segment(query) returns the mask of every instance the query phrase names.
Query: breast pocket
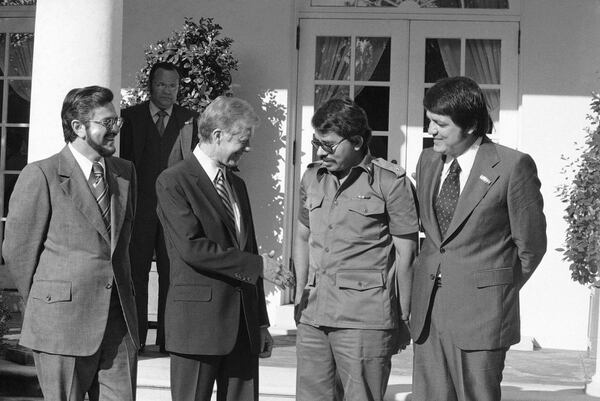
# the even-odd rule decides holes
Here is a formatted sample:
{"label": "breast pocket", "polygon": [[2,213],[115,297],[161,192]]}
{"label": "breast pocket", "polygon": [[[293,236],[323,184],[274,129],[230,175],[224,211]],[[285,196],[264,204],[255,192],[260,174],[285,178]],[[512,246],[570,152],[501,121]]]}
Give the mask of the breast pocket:
{"label": "breast pocket", "polygon": [[305,206],[309,213],[309,219],[311,234],[319,234],[323,232],[325,226],[324,222],[325,218],[323,208],[324,198],[324,194],[313,193],[309,193],[306,200]]}
{"label": "breast pocket", "polygon": [[385,204],[383,200],[379,199],[353,199],[348,201],[348,217],[349,221],[348,228],[348,233],[354,236],[371,239],[376,239],[380,237],[384,229],[387,225],[387,217],[385,211]]}

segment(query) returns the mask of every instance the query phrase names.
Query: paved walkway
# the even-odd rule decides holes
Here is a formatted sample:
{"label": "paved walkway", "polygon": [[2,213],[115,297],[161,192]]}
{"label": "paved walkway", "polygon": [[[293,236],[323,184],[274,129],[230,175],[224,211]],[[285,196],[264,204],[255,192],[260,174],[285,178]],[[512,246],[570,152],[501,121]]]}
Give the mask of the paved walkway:
{"label": "paved walkway", "polygon": [[[593,374],[595,361],[589,357],[586,352],[542,349],[535,351],[522,351],[512,350],[508,352],[504,373],[503,390],[503,400],[510,401],[584,401],[600,401],[600,398],[585,396],[584,387]],[[261,401],[293,400],[295,391],[295,336],[275,336],[275,347],[271,358],[260,360],[261,369],[260,374]],[[150,347],[149,352],[141,356],[139,363],[138,399],[142,401],[170,401],[169,386],[169,358],[156,352],[154,347]],[[410,401],[412,360],[412,350],[408,349],[393,357],[392,372],[386,394],[386,401]]]}

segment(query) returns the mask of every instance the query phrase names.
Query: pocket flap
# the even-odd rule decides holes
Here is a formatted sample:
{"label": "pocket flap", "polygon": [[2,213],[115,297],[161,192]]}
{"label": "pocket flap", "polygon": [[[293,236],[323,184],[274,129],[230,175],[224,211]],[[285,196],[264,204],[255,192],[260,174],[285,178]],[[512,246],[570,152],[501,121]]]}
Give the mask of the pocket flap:
{"label": "pocket flap", "polygon": [[31,288],[30,297],[40,300],[47,303],[64,302],[71,301],[71,291],[72,283],[68,281],[55,281],[42,280],[38,281],[34,281]]}
{"label": "pocket flap", "polygon": [[381,200],[375,199],[367,200],[350,201],[348,206],[349,210],[353,211],[362,215],[383,214],[385,210],[385,204]]}
{"label": "pocket flap", "polygon": [[187,301],[206,302],[212,300],[212,289],[210,286],[202,285],[175,285],[172,289],[172,296],[174,301]]}
{"label": "pocket flap", "polygon": [[324,194],[309,194],[306,201],[306,208],[311,211],[316,208],[321,207],[324,198]]}
{"label": "pocket flap", "polygon": [[308,286],[314,287],[316,283],[316,275],[315,270],[310,269],[307,281],[307,283]]}
{"label": "pocket flap", "polygon": [[482,288],[492,286],[508,284],[513,284],[513,269],[514,268],[510,267],[496,269],[486,270],[475,272],[475,281],[478,288]]}
{"label": "pocket flap", "polygon": [[383,273],[380,271],[350,270],[345,271],[340,271],[336,273],[336,283],[338,288],[343,289],[365,290],[379,287],[383,287],[384,284]]}

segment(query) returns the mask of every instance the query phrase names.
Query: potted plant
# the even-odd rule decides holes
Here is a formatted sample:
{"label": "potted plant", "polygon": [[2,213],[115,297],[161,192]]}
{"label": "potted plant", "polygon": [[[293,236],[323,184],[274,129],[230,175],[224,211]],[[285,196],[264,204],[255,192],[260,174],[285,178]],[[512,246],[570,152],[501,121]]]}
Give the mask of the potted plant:
{"label": "potted plant", "polygon": [[214,22],[212,18],[201,17],[196,24],[191,18],[186,18],[181,30],[173,32],[168,38],[147,46],[145,50],[145,64],[137,74],[135,87],[122,90],[121,108],[125,108],[149,99],[148,86],[148,78],[151,67],[157,62],[162,61],[170,62],[178,67],[181,78],[178,99],[180,105],[196,111],[200,113],[214,98],[231,93],[232,71],[238,69],[238,60],[232,55],[231,48],[233,40],[227,37],[221,37],[222,27]]}

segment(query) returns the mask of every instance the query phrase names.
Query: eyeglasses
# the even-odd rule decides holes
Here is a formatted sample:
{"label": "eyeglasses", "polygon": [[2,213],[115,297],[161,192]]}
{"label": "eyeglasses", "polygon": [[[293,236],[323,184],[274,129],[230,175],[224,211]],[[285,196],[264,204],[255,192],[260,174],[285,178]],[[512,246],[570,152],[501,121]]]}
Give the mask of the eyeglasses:
{"label": "eyeglasses", "polygon": [[114,117],[116,118],[108,118],[101,120],[89,120],[89,122],[93,122],[99,124],[103,126],[108,130],[118,130],[122,127],[123,123],[123,119],[119,117]]}
{"label": "eyeglasses", "polygon": [[311,141],[312,145],[317,149],[322,148],[326,153],[331,154],[335,153],[336,148],[343,142],[348,138],[343,138],[338,142],[332,145],[324,143],[314,138]]}

